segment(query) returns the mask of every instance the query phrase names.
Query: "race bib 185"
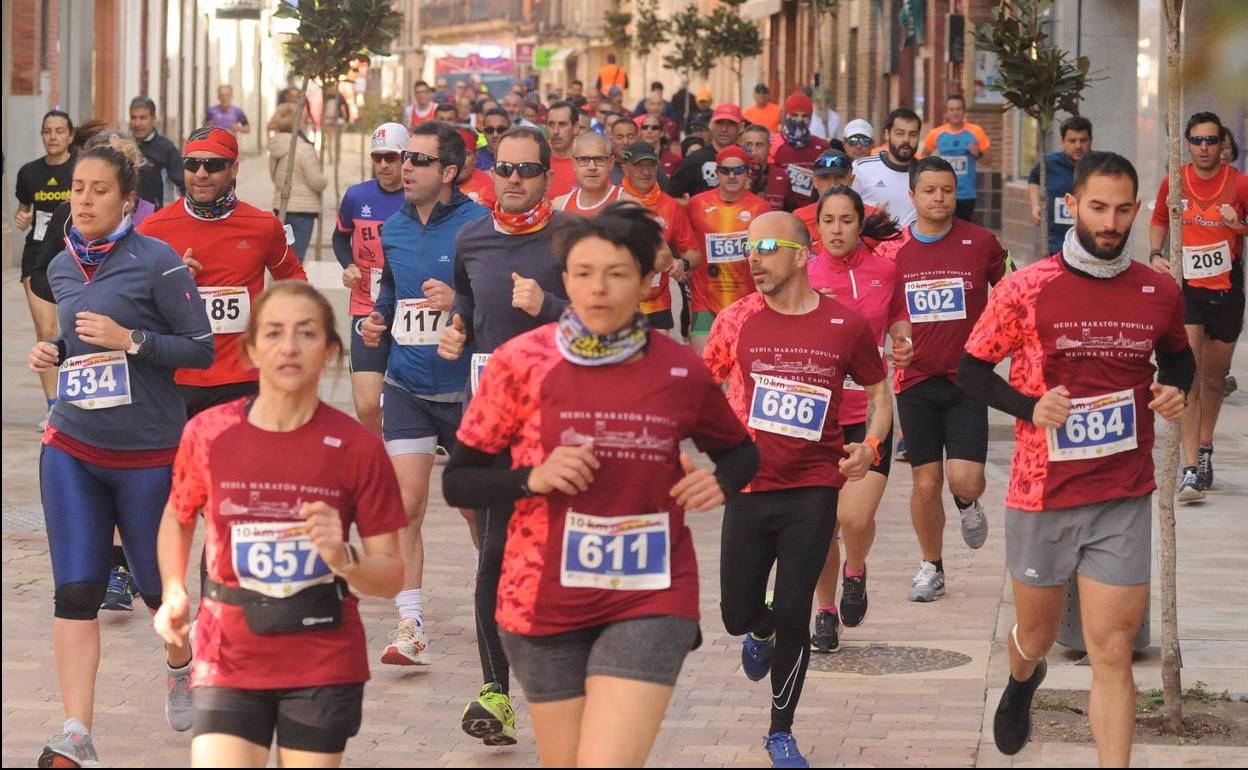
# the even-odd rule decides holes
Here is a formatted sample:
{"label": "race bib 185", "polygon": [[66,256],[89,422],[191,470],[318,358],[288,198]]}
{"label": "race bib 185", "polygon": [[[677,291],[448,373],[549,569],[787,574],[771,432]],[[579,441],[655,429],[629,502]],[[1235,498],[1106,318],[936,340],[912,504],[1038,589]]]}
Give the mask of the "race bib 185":
{"label": "race bib 185", "polygon": [[1065,423],[1061,428],[1048,430],[1049,461],[1065,461],[1104,457],[1137,448],[1135,403],[1133,390],[1124,390],[1104,395],[1073,399],[1071,410]]}
{"label": "race bib 185", "polygon": [[910,319],[914,323],[933,322],[966,318],[964,282],[960,277],[906,282],[905,290]]}
{"label": "race bib 185", "polygon": [[767,375],[751,374],[756,382],[747,425],[753,429],[814,441],[821,440],[832,392],[825,388]]}
{"label": "race bib 185", "polygon": [[445,313],[433,306],[432,301],[424,298],[398,300],[395,317],[392,329],[392,335],[395,342],[401,345],[437,345],[442,331],[445,325]]}
{"label": "race bib 185", "polygon": [[560,582],[563,587],[617,590],[664,590],[671,586],[669,513],[659,513],[617,517],[599,517],[570,511],[566,514],[562,552]]}
{"label": "race bib 185", "polygon": [[61,364],[58,374],[58,398],[79,408],[92,410],[132,404],[129,378],[127,353],[120,351],[105,352],[85,354],[67,359]]}
{"label": "race bib 185", "polygon": [[1183,274],[1185,279],[1192,279],[1211,278],[1231,271],[1232,257],[1228,242],[1224,240],[1216,244],[1201,246],[1184,246],[1182,254],[1183,260]]}
{"label": "race bib 185", "polygon": [[306,525],[301,522],[281,523],[240,523],[231,525],[231,545],[233,566],[241,587],[276,598],[285,598],[314,585],[332,582],[333,575],[307,535]]}
{"label": "race bib 185", "polygon": [[744,231],[728,233],[706,233],[705,238],[705,243],[707,262],[711,264],[727,263],[745,260],[745,246],[747,242],[748,234]]}
{"label": "race bib 185", "polygon": [[204,303],[213,334],[241,333],[246,331],[250,313],[250,294],[246,286],[236,286],[232,287],[199,287],[198,291]]}

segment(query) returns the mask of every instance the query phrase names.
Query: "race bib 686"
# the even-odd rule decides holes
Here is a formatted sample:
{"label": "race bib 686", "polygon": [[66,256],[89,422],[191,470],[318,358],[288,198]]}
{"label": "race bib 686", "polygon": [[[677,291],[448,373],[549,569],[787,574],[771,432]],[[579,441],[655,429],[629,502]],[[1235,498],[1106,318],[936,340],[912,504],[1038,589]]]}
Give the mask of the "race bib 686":
{"label": "race bib 686", "polygon": [[828,389],[792,380],[767,375],[751,374],[756,382],[747,425],[754,429],[818,442],[822,437],[824,424],[829,408],[832,392]]}

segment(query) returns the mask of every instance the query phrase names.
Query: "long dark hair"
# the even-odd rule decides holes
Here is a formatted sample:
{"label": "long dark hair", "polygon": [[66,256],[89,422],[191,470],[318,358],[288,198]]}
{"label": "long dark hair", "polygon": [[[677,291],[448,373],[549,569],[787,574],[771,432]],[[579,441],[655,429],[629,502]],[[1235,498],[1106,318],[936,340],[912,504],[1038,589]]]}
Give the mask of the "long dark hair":
{"label": "long dark hair", "polygon": [[869,217],[865,215],[865,206],[860,195],[848,185],[837,184],[827,190],[819,199],[816,211],[816,221],[817,223],[827,202],[831,197],[842,196],[849,198],[858,218],[860,229],[860,237],[881,241],[891,240],[901,237],[901,232],[896,221],[884,211],[878,211]]}

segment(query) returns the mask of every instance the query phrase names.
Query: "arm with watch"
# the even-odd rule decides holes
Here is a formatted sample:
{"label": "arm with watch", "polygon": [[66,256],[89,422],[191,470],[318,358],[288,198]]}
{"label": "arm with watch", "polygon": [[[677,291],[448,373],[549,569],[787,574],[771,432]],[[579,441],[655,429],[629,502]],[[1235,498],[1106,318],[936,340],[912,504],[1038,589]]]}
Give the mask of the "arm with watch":
{"label": "arm with watch", "polygon": [[345,579],[352,588],[360,593],[383,597],[392,597],[402,589],[405,569],[398,555],[398,534],[393,532],[362,538],[363,554],[352,544],[343,538],[343,529],[339,512],[325,502],[317,501],[303,504],[300,511],[308,526],[308,534],[322,559],[335,574]]}

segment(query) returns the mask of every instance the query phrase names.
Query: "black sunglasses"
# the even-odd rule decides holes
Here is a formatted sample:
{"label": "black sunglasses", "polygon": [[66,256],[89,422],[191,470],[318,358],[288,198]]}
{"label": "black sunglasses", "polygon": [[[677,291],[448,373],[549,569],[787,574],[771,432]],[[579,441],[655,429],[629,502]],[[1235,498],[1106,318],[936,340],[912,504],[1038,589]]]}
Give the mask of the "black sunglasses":
{"label": "black sunglasses", "polygon": [[481,132],[485,134],[505,134],[510,128],[506,127],[488,126],[482,128]]}
{"label": "black sunglasses", "polygon": [[372,153],[371,157],[375,162],[392,163],[401,163],[401,152],[381,152],[379,153]]}
{"label": "black sunglasses", "polygon": [[1202,144],[1211,145],[1220,144],[1222,140],[1220,135],[1216,136],[1206,135],[1201,136],[1187,136],[1187,143],[1198,146]]}
{"label": "black sunglasses", "polygon": [[717,170],[720,174],[736,176],[734,175],[744,175],[750,168],[746,165],[733,167],[729,167],[722,165],[718,165]]}
{"label": "black sunglasses", "polygon": [[861,146],[871,145],[872,139],[866,136],[854,136],[845,138],[845,142],[852,145]]}
{"label": "black sunglasses", "polygon": [[510,178],[513,173],[518,173],[522,179],[531,179],[540,176],[546,172],[546,167],[539,163],[529,162],[516,163],[502,162],[496,162],[493,170],[495,175],[505,178]]}
{"label": "black sunglasses", "polygon": [[414,167],[427,167],[435,163],[442,163],[441,159],[418,151],[402,151],[400,154],[404,162],[408,163]]}
{"label": "black sunglasses", "polygon": [[641,128],[643,130],[662,130],[664,126],[660,125],[642,123]]}
{"label": "black sunglasses", "polygon": [[224,158],[205,158],[183,157],[183,166],[186,171],[193,174],[197,173],[201,168],[205,168],[209,174],[220,173],[230,166],[232,162],[228,159]]}

